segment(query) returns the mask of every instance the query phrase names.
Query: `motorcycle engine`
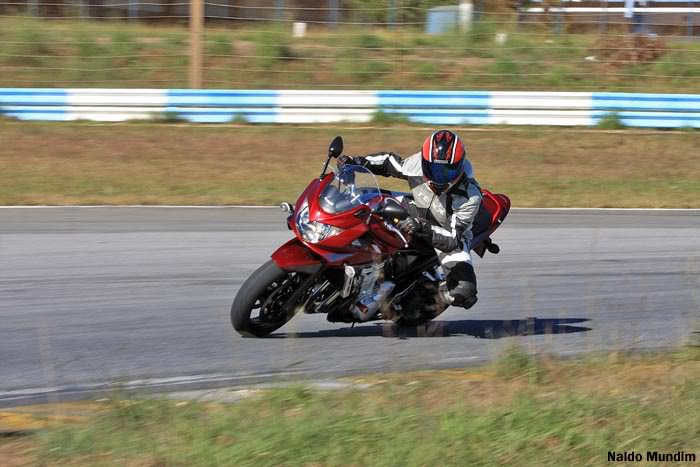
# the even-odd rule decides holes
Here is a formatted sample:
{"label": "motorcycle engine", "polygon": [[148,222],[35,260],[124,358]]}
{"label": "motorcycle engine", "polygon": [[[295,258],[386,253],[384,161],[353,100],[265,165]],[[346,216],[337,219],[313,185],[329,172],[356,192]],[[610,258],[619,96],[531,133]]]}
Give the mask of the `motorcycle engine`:
{"label": "motorcycle engine", "polygon": [[377,263],[364,267],[354,274],[354,280],[353,289],[357,291],[357,301],[351,306],[350,311],[354,318],[359,321],[368,321],[375,317],[377,313],[386,302],[395,286],[394,282],[384,281],[384,262]]}

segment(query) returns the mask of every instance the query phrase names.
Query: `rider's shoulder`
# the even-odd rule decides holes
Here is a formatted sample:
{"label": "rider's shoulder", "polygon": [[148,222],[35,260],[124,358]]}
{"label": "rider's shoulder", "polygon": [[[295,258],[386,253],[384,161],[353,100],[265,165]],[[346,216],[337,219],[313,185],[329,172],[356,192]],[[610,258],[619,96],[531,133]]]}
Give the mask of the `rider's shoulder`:
{"label": "rider's shoulder", "polygon": [[464,164],[464,171],[467,178],[468,179],[474,180],[475,179],[473,167],[469,159],[465,159]]}
{"label": "rider's shoulder", "polygon": [[420,152],[412,155],[403,160],[402,165],[402,171],[407,175],[422,176],[422,156]]}

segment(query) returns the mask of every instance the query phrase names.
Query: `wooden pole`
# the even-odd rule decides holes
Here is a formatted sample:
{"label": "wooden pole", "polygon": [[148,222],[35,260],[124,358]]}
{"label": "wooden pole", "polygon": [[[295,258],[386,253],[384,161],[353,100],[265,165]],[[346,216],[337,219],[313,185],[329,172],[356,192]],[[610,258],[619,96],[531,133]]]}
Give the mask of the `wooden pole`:
{"label": "wooden pole", "polygon": [[204,5],[203,0],[190,0],[190,64],[189,87],[193,89],[200,89],[202,86],[202,35],[204,19]]}

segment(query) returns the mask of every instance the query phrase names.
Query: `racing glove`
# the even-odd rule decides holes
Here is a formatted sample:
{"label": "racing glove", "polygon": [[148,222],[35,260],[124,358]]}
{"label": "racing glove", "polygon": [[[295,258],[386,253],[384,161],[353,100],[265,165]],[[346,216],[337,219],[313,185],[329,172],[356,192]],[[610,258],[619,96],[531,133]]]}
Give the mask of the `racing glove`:
{"label": "racing glove", "polygon": [[355,160],[351,156],[345,155],[341,155],[336,159],[336,163],[338,170],[342,169],[345,165],[350,164],[356,164]]}
{"label": "racing glove", "polygon": [[423,238],[427,238],[432,235],[432,231],[428,222],[422,219],[412,217],[408,217],[408,218],[402,221],[398,225],[399,229],[402,233],[417,237]]}

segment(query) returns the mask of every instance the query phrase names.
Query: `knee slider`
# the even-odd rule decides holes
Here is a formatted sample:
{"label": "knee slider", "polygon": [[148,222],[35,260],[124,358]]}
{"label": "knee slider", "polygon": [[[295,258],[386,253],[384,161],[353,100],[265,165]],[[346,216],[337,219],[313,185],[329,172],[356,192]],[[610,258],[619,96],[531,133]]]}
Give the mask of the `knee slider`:
{"label": "knee slider", "polygon": [[470,309],[472,307],[476,304],[478,300],[476,292],[472,295],[468,296],[464,296],[459,294],[453,295],[453,299],[452,306],[462,307],[466,309]]}
{"label": "knee slider", "polygon": [[450,289],[450,294],[454,297],[460,296],[464,298],[467,298],[472,296],[476,296],[477,292],[476,284],[471,282],[465,281],[460,281]]}

